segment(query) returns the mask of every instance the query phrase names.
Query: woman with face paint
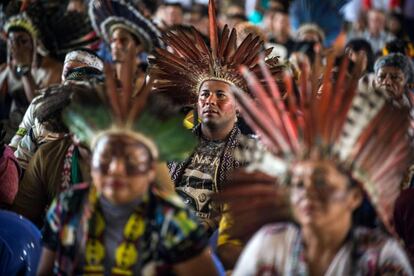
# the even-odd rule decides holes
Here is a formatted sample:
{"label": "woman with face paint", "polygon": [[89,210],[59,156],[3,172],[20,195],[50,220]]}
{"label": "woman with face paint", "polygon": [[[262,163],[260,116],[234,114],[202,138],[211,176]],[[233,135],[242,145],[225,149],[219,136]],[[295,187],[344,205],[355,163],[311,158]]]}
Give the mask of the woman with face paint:
{"label": "woman with face paint", "polygon": [[[181,124],[182,120],[167,98],[158,96],[148,96],[152,84],[146,85],[135,98],[130,97],[134,88],[129,85],[132,74],[126,76],[119,92],[111,70],[106,70],[106,92],[80,93],[73,96],[70,106],[64,112],[63,117],[70,130],[82,143],[89,145],[92,153],[91,162],[92,183],[83,183],[72,186],[55,200],[48,212],[43,234],[43,251],[37,275],[49,275],[53,273],[63,275],[163,275],[172,273],[178,275],[217,275],[208,247],[208,239],[204,229],[196,220],[178,196],[163,186],[163,174],[168,174],[166,166],[162,166],[161,161],[179,159],[191,152],[194,143],[191,133],[187,132]],[[204,270],[197,270],[202,266]]]}
{"label": "woman with face paint", "polygon": [[[237,263],[234,275],[413,275],[413,270],[405,252],[397,240],[391,237],[395,232],[392,222],[394,203],[400,191],[399,187],[404,171],[410,163],[412,149],[407,135],[409,126],[408,108],[398,109],[387,102],[386,91],[355,91],[358,78],[345,82],[344,73],[340,71],[338,80],[332,84],[330,73],[332,64],[329,60],[323,79],[323,88],[320,98],[316,97],[317,88],[301,91],[304,96],[298,106],[292,97],[289,105],[273,105],[273,100],[267,96],[277,97],[278,92],[271,87],[265,97],[264,88],[254,80],[254,76],[250,73],[250,86],[256,97],[255,101],[236,91],[236,98],[247,120],[273,154],[273,158],[258,158],[250,168],[276,177],[275,183],[284,184],[289,191],[290,204],[295,223],[275,223],[262,227],[249,242]],[[389,234],[379,229],[371,230],[358,226],[353,220],[353,213],[361,204],[364,190]],[[250,195],[252,203],[255,199],[253,186]],[[337,114],[334,120],[324,114]],[[281,212],[279,208],[262,212]],[[277,169],[281,172],[277,175],[273,174]],[[266,116],[269,123],[263,123]],[[279,187],[273,188],[278,191],[283,190]],[[300,88],[308,89],[305,84]],[[264,189],[257,185],[259,191]]]}

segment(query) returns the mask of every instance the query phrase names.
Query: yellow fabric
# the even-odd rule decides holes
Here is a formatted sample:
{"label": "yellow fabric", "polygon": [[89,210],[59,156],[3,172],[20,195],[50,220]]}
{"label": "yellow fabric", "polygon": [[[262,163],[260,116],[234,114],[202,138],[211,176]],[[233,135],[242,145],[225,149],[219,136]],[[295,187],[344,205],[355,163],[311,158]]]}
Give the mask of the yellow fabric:
{"label": "yellow fabric", "polygon": [[222,216],[219,226],[219,232],[218,237],[217,246],[220,246],[226,244],[230,244],[240,246],[244,245],[243,244],[241,240],[235,239],[231,237],[231,231],[230,231],[234,224],[233,220],[228,212],[225,212]]}
{"label": "yellow fabric", "polygon": [[[194,119],[195,115],[194,113],[195,111],[193,110],[191,111],[185,116],[184,121],[183,123],[186,128],[189,129],[193,129],[194,127]],[[199,124],[201,122],[199,118],[198,121]]]}

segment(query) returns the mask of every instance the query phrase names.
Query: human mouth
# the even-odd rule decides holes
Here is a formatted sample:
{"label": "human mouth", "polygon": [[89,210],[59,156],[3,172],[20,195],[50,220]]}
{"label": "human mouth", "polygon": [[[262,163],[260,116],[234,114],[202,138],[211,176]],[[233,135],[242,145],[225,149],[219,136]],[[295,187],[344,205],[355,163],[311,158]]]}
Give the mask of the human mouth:
{"label": "human mouth", "polygon": [[114,188],[121,188],[125,186],[125,182],[124,181],[116,180],[110,180],[107,182],[107,186]]}
{"label": "human mouth", "polygon": [[310,202],[306,202],[302,204],[301,203],[300,209],[302,213],[308,216],[313,214],[315,213],[317,209],[315,205],[316,204],[314,204]]}
{"label": "human mouth", "polygon": [[207,115],[211,115],[218,114],[218,112],[212,109],[208,109],[204,111],[203,114]]}

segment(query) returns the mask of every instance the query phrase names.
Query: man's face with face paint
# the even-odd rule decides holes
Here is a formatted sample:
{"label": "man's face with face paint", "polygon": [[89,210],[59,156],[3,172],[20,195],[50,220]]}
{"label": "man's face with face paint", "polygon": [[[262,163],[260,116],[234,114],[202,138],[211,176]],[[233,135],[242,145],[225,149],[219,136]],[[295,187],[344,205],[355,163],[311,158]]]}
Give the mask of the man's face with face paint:
{"label": "man's face with face paint", "polygon": [[358,207],[361,201],[362,196],[358,187],[350,187],[349,182],[349,178],[341,172],[331,163],[327,161],[305,161],[297,164],[293,167],[291,186],[291,201],[295,216],[302,227],[313,226],[320,228],[339,221],[350,220],[354,209]]}
{"label": "man's face with face paint", "polygon": [[129,57],[128,53],[132,51],[133,55],[132,56],[136,57],[142,50],[141,45],[137,43],[137,42],[133,35],[128,31],[122,28],[117,28],[112,32],[110,45],[111,49],[111,53],[113,61],[123,63]]}
{"label": "man's face with face paint", "polygon": [[227,128],[234,125],[236,118],[236,102],[231,90],[230,85],[222,81],[212,80],[208,80],[203,83],[200,88],[198,98],[198,115],[204,125],[215,128]]}
{"label": "man's face with face paint", "polygon": [[92,178],[97,190],[103,194],[109,201],[115,204],[121,204],[130,202],[143,196],[148,189],[150,184],[154,181],[155,177],[154,163],[147,147],[135,139],[125,135],[119,134],[113,134],[101,137],[97,142],[93,152],[92,161]]}

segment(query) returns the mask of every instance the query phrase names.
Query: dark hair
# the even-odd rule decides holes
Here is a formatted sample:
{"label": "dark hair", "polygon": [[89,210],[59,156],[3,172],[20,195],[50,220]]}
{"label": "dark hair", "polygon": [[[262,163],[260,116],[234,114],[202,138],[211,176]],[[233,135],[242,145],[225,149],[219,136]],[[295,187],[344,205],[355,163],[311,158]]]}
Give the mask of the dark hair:
{"label": "dark hair", "polygon": [[388,51],[389,54],[394,53],[402,53],[400,54],[406,55],[407,49],[409,47],[408,43],[410,42],[399,39],[395,39],[386,43],[384,48]]}
{"label": "dark hair", "polygon": [[300,42],[295,42],[292,52],[301,52],[306,55],[309,59],[310,63],[313,64],[315,60],[315,56],[316,54],[314,50],[314,45],[315,47],[316,42],[312,41],[298,41]]}
{"label": "dark hair", "polygon": [[225,16],[229,19],[232,19],[237,20],[246,21],[248,20],[246,16],[244,14],[238,13],[234,13],[236,14],[232,14]]}
{"label": "dark hair", "polygon": [[7,35],[12,32],[24,32],[28,34],[32,39],[34,39],[28,30],[22,27],[17,26],[13,26],[9,28],[8,31]]}
{"label": "dark hair", "polygon": [[208,17],[208,7],[206,5],[200,4],[193,4],[191,11],[191,12],[200,14],[203,17]]}
{"label": "dark hair", "polygon": [[367,40],[360,38],[355,38],[357,39],[352,39],[346,43],[345,49],[349,48],[353,50],[354,51],[358,51],[362,50],[366,52],[367,56],[367,71],[369,72],[373,72],[374,56],[374,54],[371,45]]}
{"label": "dark hair", "polygon": [[165,2],[160,6],[167,7],[176,7],[182,10],[182,11],[184,10],[182,4],[179,2]]}

